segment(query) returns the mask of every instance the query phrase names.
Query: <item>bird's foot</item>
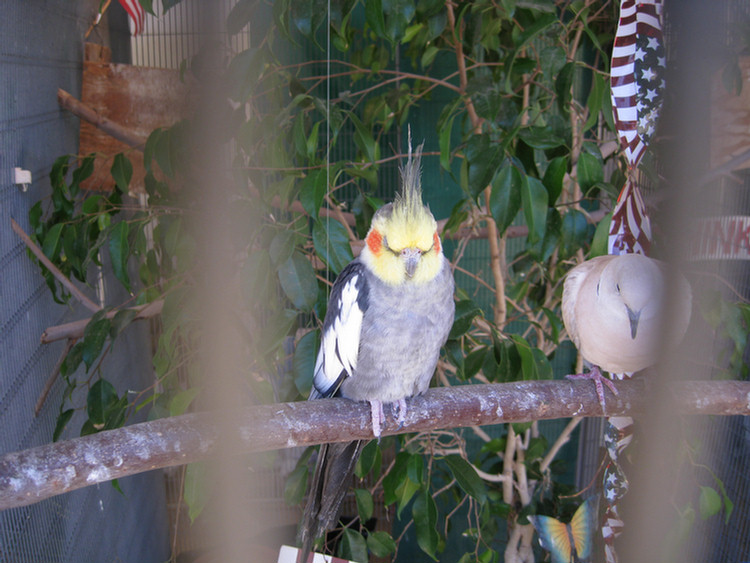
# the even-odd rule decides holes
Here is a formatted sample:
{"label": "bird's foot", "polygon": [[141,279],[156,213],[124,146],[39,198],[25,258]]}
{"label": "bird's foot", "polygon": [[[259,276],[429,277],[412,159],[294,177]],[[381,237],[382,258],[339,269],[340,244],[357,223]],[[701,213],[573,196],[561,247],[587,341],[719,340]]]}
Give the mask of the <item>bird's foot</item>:
{"label": "bird's foot", "polygon": [[372,426],[373,434],[376,438],[380,439],[382,431],[382,427],[385,417],[382,402],[378,400],[370,400]]}
{"label": "bird's foot", "polygon": [[405,398],[402,398],[392,404],[392,407],[397,417],[398,429],[402,428],[404,424],[407,411],[407,406]]}
{"label": "bird's foot", "polygon": [[598,366],[593,366],[591,370],[587,373],[566,375],[566,379],[572,380],[579,379],[589,379],[594,381],[599,402],[602,408],[602,412],[606,414],[606,406],[603,386],[606,385],[611,390],[614,395],[619,395],[619,393],[612,381],[608,378],[604,376]]}

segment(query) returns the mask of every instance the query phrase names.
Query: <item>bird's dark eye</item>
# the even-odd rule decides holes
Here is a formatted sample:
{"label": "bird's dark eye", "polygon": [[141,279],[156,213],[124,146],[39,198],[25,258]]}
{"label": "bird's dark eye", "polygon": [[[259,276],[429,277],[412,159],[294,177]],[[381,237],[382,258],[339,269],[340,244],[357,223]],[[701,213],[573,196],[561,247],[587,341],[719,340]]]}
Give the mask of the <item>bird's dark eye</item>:
{"label": "bird's dark eye", "polygon": [[597,297],[599,295],[600,283],[597,283],[596,290]]}
{"label": "bird's dark eye", "polygon": [[616,289],[617,293],[620,293],[621,290],[619,284],[616,284]]}
{"label": "bird's dark eye", "polygon": [[399,255],[399,252],[396,251],[391,248],[388,243],[387,239],[388,238],[384,236],[382,242],[383,245],[387,250],[396,255]]}

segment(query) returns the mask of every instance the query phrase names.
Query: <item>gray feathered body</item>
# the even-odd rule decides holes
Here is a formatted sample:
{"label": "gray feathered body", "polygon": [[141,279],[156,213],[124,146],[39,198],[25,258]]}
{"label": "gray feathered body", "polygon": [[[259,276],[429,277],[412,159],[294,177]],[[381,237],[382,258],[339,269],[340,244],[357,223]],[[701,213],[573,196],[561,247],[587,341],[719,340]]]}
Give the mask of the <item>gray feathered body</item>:
{"label": "gray feathered body", "polygon": [[370,305],[364,313],[357,365],[350,377],[344,379],[340,388],[340,395],[353,400],[379,400],[383,402],[392,402],[424,392],[428,388],[439,358],[440,349],[447,339],[454,317],[454,282],[448,262],[443,257],[443,265],[438,276],[432,281],[416,285],[408,281],[394,288],[370,274],[367,278]]}

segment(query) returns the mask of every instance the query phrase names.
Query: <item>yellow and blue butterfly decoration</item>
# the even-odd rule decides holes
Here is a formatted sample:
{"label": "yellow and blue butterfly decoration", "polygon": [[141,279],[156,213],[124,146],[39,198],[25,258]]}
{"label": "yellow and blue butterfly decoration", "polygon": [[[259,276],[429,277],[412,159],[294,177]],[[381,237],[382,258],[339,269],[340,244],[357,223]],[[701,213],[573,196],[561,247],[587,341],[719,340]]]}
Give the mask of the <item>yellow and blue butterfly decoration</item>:
{"label": "yellow and blue butterfly decoration", "polygon": [[593,550],[593,539],[596,525],[597,497],[591,497],[578,507],[569,524],[563,523],[551,517],[538,515],[528,517],[538,532],[541,546],[551,554],[551,563],[575,563],[585,561],[591,557]]}

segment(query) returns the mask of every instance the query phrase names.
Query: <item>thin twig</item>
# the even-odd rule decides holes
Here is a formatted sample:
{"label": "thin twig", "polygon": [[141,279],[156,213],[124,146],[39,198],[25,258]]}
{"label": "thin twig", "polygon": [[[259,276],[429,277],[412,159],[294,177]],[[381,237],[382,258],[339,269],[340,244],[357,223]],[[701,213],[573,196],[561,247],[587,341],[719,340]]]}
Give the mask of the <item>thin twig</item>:
{"label": "thin twig", "polygon": [[35,417],[38,416],[45,402],[47,397],[59,374],[62,366],[68,354],[77,341],[78,340],[74,338],[68,340],[64,349],[52,371],[43,389],[35,406],[34,413]]}
{"label": "thin twig", "polygon": [[543,459],[540,465],[540,471],[544,473],[559,451],[569,440],[571,434],[581,421],[582,417],[573,417],[568,423],[548,452]]}

